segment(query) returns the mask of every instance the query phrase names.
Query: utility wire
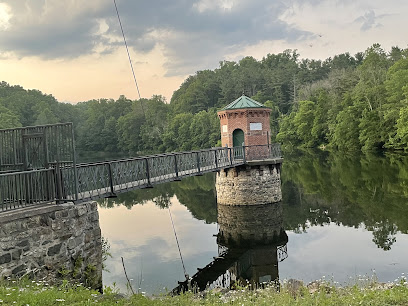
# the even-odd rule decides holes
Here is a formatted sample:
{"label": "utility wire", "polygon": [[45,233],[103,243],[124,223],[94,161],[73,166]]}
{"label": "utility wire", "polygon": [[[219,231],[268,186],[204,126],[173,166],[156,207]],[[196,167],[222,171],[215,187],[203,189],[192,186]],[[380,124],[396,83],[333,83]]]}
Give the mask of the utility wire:
{"label": "utility wire", "polygon": [[178,249],[182,265],[184,272],[184,274],[187,281],[189,277],[186,271],[186,270],[183,259],[181,252],[179,243],[175,228],[171,212],[170,207],[169,205],[168,208],[168,209],[174,233]]}
{"label": "utility wire", "polygon": [[125,277],[126,277],[128,286],[132,292],[133,295],[135,295],[135,293],[133,289],[127,274],[125,266],[123,257],[121,257],[123,269],[124,269]]}
{"label": "utility wire", "polygon": [[[139,96],[139,100],[141,100],[141,97],[138,85],[135,74],[132,62],[129,51],[123,28],[120,17],[116,2],[116,0],[113,0],[115,7],[121,30],[123,38],[127,53],[133,76],[134,80],[137,90]],[[140,101],[143,114],[145,117],[142,101]]]}

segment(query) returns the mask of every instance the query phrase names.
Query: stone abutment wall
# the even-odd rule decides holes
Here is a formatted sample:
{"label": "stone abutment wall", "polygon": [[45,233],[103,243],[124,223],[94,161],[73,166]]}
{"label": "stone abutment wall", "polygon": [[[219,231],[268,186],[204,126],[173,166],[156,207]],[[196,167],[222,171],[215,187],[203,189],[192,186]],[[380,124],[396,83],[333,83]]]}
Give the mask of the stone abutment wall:
{"label": "stone abutment wall", "polygon": [[72,203],[48,205],[37,207],[29,207],[13,211],[0,213],[0,277],[5,278],[9,277],[13,279],[26,276],[37,279],[41,278],[53,282],[62,279],[74,280],[97,289],[102,288],[102,254],[101,233],[96,202],[89,202],[75,205]]}

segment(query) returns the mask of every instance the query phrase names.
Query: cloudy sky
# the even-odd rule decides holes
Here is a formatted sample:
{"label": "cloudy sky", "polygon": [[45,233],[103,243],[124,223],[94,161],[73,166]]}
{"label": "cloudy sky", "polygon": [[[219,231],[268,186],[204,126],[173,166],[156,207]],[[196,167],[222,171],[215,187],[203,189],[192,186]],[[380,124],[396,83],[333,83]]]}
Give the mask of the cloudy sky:
{"label": "cloudy sky", "polygon": [[[286,49],[297,49],[302,57],[321,59],[348,51],[352,54],[363,51],[374,43],[380,43],[387,52],[391,46],[407,47],[408,41],[408,0],[284,0],[116,0],[142,97],[150,97],[154,94],[163,94],[168,100],[187,76],[199,70],[217,68],[220,60],[236,60],[249,55],[259,59],[269,53],[279,53]],[[0,0],[0,80],[29,89],[38,89],[45,93],[54,95],[59,101],[72,102],[84,101],[95,98],[117,98],[122,94],[133,100],[138,97],[122,36],[113,0]]]}

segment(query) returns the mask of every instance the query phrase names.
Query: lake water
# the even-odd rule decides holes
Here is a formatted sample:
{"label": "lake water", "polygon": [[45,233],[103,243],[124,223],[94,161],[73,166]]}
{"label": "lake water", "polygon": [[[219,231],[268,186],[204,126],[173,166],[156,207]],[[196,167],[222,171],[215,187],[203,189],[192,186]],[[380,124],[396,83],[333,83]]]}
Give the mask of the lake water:
{"label": "lake water", "polygon": [[[276,265],[263,263],[265,269],[275,266],[281,280],[294,278],[308,282],[322,278],[331,279],[342,284],[354,283],[358,278],[375,277],[382,282],[393,281],[408,273],[408,157],[399,155],[354,155],[319,153],[286,154],[281,173],[283,199],[281,221],[288,238],[286,246],[287,254]],[[186,272],[191,276],[214,260],[219,254],[216,235],[219,231],[215,187],[215,175],[211,173],[200,177],[192,177],[181,181],[158,185],[151,189],[138,190],[120,195],[118,198],[99,201],[100,224],[103,237],[108,240],[112,257],[107,259],[103,279],[104,285],[115,285],[126,293],[126,280],[121,259],[123,257],[128,275],[135,290],[155,294],[172,290],[184,279],[184,273],[170,217],[171,212]],[[262,250],[246,256],[264,256],[272,258],[276,252],[276,247]],[[251,269],[261,274],[262,265]],[[259,224],[260,231],[268,224]]]}

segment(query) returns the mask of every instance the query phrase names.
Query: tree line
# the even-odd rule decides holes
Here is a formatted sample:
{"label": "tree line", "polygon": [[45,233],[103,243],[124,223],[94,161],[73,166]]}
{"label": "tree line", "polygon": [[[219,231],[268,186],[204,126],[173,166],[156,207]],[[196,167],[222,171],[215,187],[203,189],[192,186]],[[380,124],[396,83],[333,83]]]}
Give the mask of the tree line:
{"label": "tree line", "polygon": [[269,54],[260,60],[248,56],[238,61],[221,61],[217,69],[200,71],[188,77],[174,93],[169,104],[160,94],[147,99],[131,100],[121,95],[118,99],[98,99],[72,104],[59,102],[51,95],[46,95],[37,90],[26,90],[19,86],[11,86],[4,81],[0,83],[0,128],[67,122],[74,122],[78,151],[124,152],[130,155],[209,148],[220,144],[219,123],[216,112],[243,94],[247,95],[271,108],[271,127],[273,140],[281,142],[286,146],[301,146],[306,147],[327,146],[343,150],[406,149],[408,140],[408,108],[407,104],[408,90],[408,50],[394,47],[387,53],[377,43],[365,51],[352,55],[344,53],[325,60],[301,59],[297,51],[287,50],[278,54]]}
{"label": "tree line", "polygon": [[289,113],[282,117],[277,140],[291,146],[301,146],[306,147],[327,146],[344,151],[395,150],[408,149],[408,49],[393,48],[388,53],[383,50],[380,45],[376,44],[364,51],[363,59],[359,65],[332,70],[325,79],[303,86],[299,90],[298,102]]}

